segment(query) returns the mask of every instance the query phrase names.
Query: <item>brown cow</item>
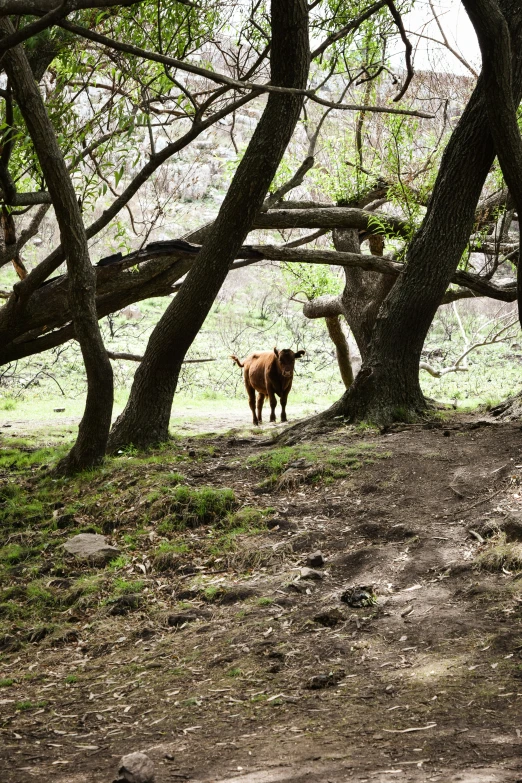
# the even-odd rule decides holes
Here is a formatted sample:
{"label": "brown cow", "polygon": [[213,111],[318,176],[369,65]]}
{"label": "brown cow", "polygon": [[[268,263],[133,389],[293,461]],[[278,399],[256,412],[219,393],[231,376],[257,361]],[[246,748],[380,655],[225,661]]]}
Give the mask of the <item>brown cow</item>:
{"label": "brown cow", "polygon": [[[262,423],[262,410],[265,398],[269,398],[271,411],[270,418],[271,423],[276,421],[275,409],[277,404],[276,394],[280,397],[281,407],[281,422],[286,422],[286,402],[292,386],[295,359],[302,357],[305,353],[304,349],[294,353],[291,349],[278,350],[275,346],[273,351],[260,352],[252,354],[245,359],[243,363],[235,356],[230,356],[244,371],[244,379],[255,426]],[[258,394],[257,399],[257,416],[256,413],[256,390]]]}

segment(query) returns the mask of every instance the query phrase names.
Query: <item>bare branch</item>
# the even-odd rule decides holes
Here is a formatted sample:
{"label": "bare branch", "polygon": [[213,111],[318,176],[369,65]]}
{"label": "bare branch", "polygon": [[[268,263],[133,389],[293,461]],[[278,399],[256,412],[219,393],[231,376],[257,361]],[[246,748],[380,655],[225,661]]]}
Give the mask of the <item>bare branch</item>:
{"label": "bare branch", "polygon": [[3,37],[0,41],[0,54],[34,36],[57,23],[62,18],[67,15],[70,11],[68,7],[70,5],[66,0],[62,0],[59,6],[34,22],[30,23],[11,34]]}
{"label": "bare branch", "polygon": [[[57,10],[61,4],[60,0],[0,0],[0,17],[8,15],[36,15],[45,14]],[[82,9],[97,8],[106,8],[118,6],[125,7],[140,4],[144,0],[69,0],[67,3],[68,9],[68,13]],[[184,2],[184,0],[176,0],[179,2]]]}
{"label": "bare branch", "polygon": [[[136,362],[140,362],[143,360],[143,356],[129,353],[118,353],[107,351],[108,357],[113,360],[127,360]],[[197,359],[185,359],[182,364],[196,363],[200,363],[213,362],[217,360],[214,358],[201,358]]]}
{"label": "bare branch", "polygon": [[[432,119],[434,115],[419,111],[398,109],[382,106],[364,106],[332,102],[317,96],[313,90],[281,87],[266,83],[261,85],[247,81],[237,80],[220,73],[216,72],[170,57],[146,50],[133,45],[116,41],[108,37],[62,19],[60,26],[80,36],[116,50],[149,60],[162,63],[181,70],[238,90],[258,90],[262,92],[272,92],[305,96],[318,104],[341,110],[358,111],[362,109],[372,112],[398,114]],[[404,87],[400,97],[404,94]]]}
{"label": "bare branch", "polygon": [[394,0],[386,0],[391,14],[399,31],[405,47],[405,56],[407,72],[407,76],[401,89],[397,95],[393,100],[397,102],[403,97],[407,90],[409,85],[413,79],[414,73],[411,56],[412,52],[412,45],[408,38],[403,24],[401,15],[398,11],[393,1]]}
{"label": "bare branch", "polygon": [[293,189],[301,185],[307,173],[314,165],[314,157],[309,155],[303,162],[291,178],[279,188],[267,197],[263,206],[263,212],[267,211],[271,208],[289,192]]}
{"label": "bare branch", "polygon": [[312,60],[321,55],[327,48],[340,39],[345,37],[351,32],[355,31],[360,25],[374,14],[387,5],[387,0],[381,0],[380,2],[376,2],[360,15],[351,21],[343,28],[327,37],[315,50],[311,52],[311,58]]}

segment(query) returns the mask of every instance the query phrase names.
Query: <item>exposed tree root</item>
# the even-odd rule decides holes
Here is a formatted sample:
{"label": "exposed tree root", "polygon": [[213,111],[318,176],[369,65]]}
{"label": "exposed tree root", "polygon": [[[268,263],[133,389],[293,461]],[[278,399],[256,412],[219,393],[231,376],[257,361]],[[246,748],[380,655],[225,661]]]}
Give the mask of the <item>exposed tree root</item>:
{"label": "exposed tree root", "polygon": [[503,421],[509,421],[522,420],[522,392],[519,393],[507,399],[490,410],[490,414],[496,418]]}
{"label": "exposed tree root", "polygon": [[368,422],[382,429],[388,427],[395,422],[405,422],[409,423],[425,421],[428,412],[436,407],[423,397],[419,388],[408,397],[403,394],[393,393],[389,386],[385,389],[376,388],[372,373],[368,370],[361,370],[352,387],[332,406],[325,411],[290,427],[278,436],[277,442],[290,445],[306,439],[311,439],[342,426],[364,422]]}

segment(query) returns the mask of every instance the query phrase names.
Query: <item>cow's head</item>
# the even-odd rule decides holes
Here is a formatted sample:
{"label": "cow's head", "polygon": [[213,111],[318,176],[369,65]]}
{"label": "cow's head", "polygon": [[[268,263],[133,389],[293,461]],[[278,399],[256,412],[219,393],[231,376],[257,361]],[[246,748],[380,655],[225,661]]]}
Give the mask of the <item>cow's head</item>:
{"label": "cow's head", "polygon": [[294,371],[295,359],[300,358],[305,354],[304,350],[294,352],[290,349],[285,349],[279,350],[274,346],[274,353],[277,359],[281,372],[284,377],[291,377]]}

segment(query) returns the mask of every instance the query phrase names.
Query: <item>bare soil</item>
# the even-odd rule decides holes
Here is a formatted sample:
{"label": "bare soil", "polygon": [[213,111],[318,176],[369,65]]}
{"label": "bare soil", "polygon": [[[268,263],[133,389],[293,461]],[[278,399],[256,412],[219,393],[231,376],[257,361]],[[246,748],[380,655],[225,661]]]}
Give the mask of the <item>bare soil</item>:
{"label": "bare soil", "polygon": [[[155,761],[157,783],[172,781],[259,783],[282,781],[427,781],[483,783],[522,781],[522,574],[508,569],[490,572],[477,568],[477,556],[490,545],[469,532],[522,512],[522,434],[520,425],[455,418],[441,427],[408,426],[382,434],[344,429],[318,440],[321,445],[349,447],[365,439],[381,457],[337,480],[308,483],[297,467],[288,479],[261,493],[262,473],[246,459],[262,452],[257,439],[226,435],[212,439],[217,453],[191,468],[194,484],[232,487],[243,505],[273,508],[277,527],[256,536],[245,536],[234,555],[173,572],[159,573],[144,566],[146,551],[136,558],[135,569],[147,582],[152,604],[120,616],[65,616],[72,633],[57,647],[43,640],[1,655],[0,677],[15,677],[16,685],[0,690],[0,763],[2,782],[21,783],[34,779],[64,783],[100,783],[114,780],[117,761],[125,753],[141,749]],[[377,604],[355,608],[339,600],[347,588],[373,586]],[[298,578],[308,555],[319,549],[326,560],[319,579]],[[39,707],[19,709],[24,699]]]}

